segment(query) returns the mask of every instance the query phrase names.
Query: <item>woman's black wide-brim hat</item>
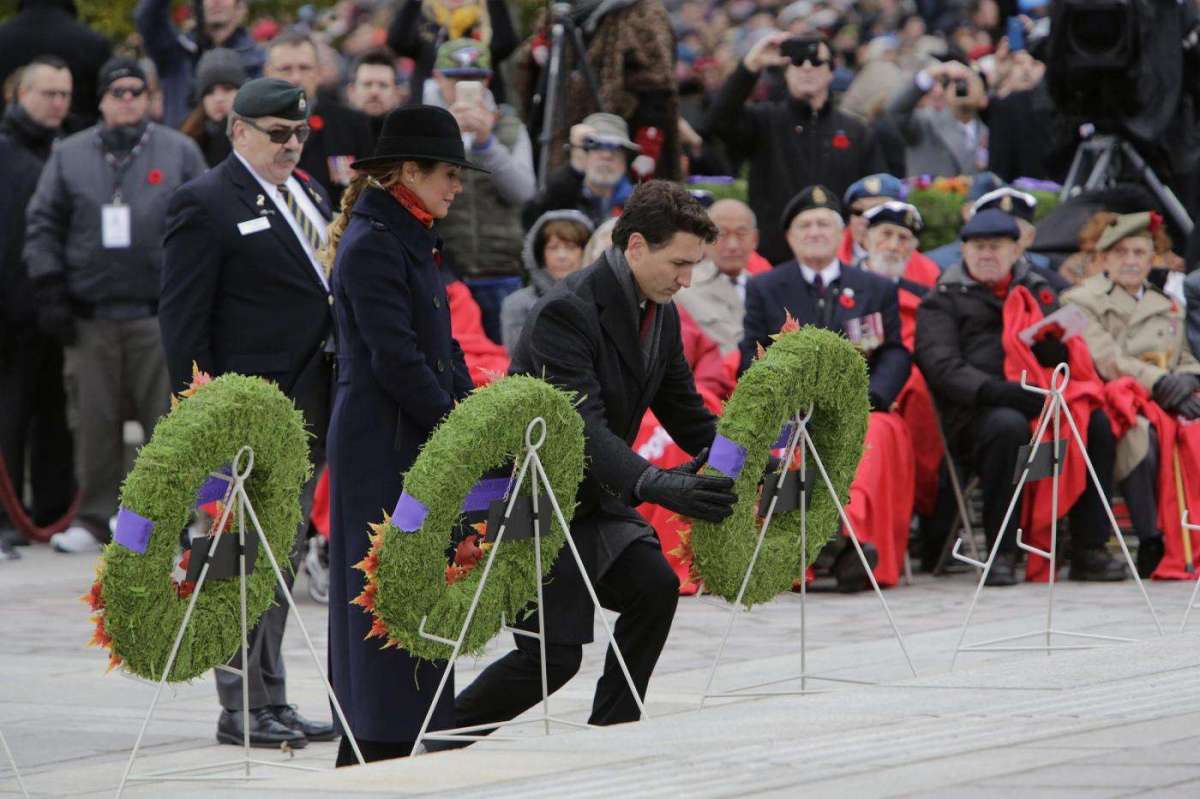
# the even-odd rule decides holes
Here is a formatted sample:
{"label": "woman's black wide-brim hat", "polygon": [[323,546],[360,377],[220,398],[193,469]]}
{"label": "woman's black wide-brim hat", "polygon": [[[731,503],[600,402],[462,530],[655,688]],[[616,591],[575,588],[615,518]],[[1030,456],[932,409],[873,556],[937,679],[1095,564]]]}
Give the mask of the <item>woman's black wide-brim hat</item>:
{"label": "woman's black wide-brim hat", "polygon": [[486,173],[490,172],[466,159],[460,127],[454,117],[446,110],[437,106],[421,105],[392,110],[386,117],[372,156],[357,160],[350,165],[354,169],[386,163],[396,163],[406,160],[430,160],[444,162]]}

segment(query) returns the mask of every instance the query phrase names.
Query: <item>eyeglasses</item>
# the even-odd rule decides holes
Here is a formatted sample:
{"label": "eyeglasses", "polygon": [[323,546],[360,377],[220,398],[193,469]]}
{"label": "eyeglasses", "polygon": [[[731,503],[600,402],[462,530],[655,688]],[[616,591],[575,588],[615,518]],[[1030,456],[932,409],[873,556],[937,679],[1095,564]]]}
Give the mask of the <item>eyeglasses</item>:
{"label": "eyeglasses", "polygon": [[135,98],[140,97],[147,91],[146,86],[136,88],[128,87],[113,88],[108,90],[108,94],[117,99]]}
{"label": "eyeglasses", "polygon": [[814,56],[812,57],[805,57],[798,61],[794,56],[791,63],[795,66],[800,66],[806,63],[810,65],[814,68],[820,68],[830,63],[829,60]]}
{"label": "eyeglasses", "polygon": [[241,120],[250,127],[266,135],[273,144],[286,144],[294,134],[299,144],[304,144],[309,137],[311,130],[310,126],[306,124],[290,127],[285,126],[266,129],[260,126],[248,118],[242,117]]}
{"label": "eyeglasses", "polygon": [[64,90],[39,90],[39,94],[44,98],[48,100],[60,99],[63,100],[70,100],[72,92]]}

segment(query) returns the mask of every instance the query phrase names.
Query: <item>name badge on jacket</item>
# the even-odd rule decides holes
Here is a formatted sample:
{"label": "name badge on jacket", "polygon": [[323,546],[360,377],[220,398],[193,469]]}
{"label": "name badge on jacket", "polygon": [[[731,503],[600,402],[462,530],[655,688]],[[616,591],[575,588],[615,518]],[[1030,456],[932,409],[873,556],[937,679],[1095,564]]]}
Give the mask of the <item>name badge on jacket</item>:
{"label": "name badge on jacket", "polygon": [[131,247],[131,221],[130,206],[118,203],[114,203],[101,206],[102,215],[101,224],[102,246],[107,249],[122,249]]}
{"label": "name badge on jacket", "polygon": [[265,230],[270,229],[270,221],[265,217],[259,217],[253,219],[241,222],[237,226],[240,234],[244,236]]}
{"label": "name badge on jacket", "polygon": [[885,336],[881,313],[876,312],[865,316],[847,320],[844,324],[845,333],[851,344],[857,349],[865,354],[869,354],[883,344]]}

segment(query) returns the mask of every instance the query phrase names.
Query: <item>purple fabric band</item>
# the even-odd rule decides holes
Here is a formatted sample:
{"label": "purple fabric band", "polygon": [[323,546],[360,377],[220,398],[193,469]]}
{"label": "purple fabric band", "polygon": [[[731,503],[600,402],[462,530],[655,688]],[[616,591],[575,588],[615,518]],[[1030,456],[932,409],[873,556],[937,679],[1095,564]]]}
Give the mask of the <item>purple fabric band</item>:
{"label": "purple fabric band", "polygon": [[779,437],[773,445],[772,449],[778,449],[786,447],[789,440],[795,428],[794,424],[791,422],[785,422],[782,428]]}
{"label": "purple fabric band", "polygon": [[464,499],[461,510],[464,513],[487,510],[494,501],[502,499],[508,491],[512,481],[508,478],[489,478],[478,481]]}
{"label": "purple fabric band", "polygon": [[742,470],[747,453],[747,449],[728,438],[719,434],[715,438],[711,446],[707,465],[711,466],[732,479],[737,479]]}
{"label": "purple fabric band", "polygon": [[421,501],[406,493],[402,493],[392,514],[391,521],[394,526],[405,532],[415,532],[420,529],[428,513],[428,509]]}
{"label": "purple fabric band", "polygon": [[[196,506],[200,506],[223,499],[230,485],[230,480],[210,475],[201,486],[197,494]],[[219,470],[222,474],[231,475],[231,467],[226,466]]]}
{"label": "purple fabric band", "polygon": [[121,507],[118,512],[114,536],[114,541],[128,549],[139,554],[144,554],[155,526],[153,522],[131,510]]}

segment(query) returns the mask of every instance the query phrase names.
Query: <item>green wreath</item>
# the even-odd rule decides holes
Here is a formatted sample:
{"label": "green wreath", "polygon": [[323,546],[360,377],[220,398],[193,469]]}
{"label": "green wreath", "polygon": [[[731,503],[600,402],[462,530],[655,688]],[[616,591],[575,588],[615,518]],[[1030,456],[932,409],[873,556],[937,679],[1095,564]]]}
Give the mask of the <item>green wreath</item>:
{"label": "green wreath", "polygon": [[[456,548],[455,562],[448,565],[447,552],[451,532],[460,527],[463,501],[482,475],[513,462],[520,467],[527,425],[538,416],[545,420],[545,441],[538,454],[568,523],[574,512],[576,490],[583,477],[584,457],[583,423],[570,395],[541,380],[524,376],[509,376],[477,390],[454,409],[428,439],[405,478],[402,502],[417,510],[416,520],[404,523],[411,533],[396,525],[398,510],[373,527],[371,551],[358,566],[367,576],[363,593],[353,601],[375,616],[370,634],[426,660],[446,659],[452,648],[419,635],[423,618],[424,632],[453,640],[459,636],[477,586],[490,541],[477,548],[470,537]],[[499,632],[502,616],[512,623],[536,595],[537,579],[532,539],[505,539],[498,551],[462,649],[463,653],[477,653]],[[566,537],[556,518],[551,525],[543,526],[541,553],[543,575],[550,569]],[[540,509],[542,519],[552,519],[549,508]],[[527,474],[521,493],[528,494],[529,478]]]}
{"label": "green wreath", "polygon": [[[310,473],[308,437],[301,414],[277,387],[260,378],[229,374],[210,380],[201,374],[168,415],[159,421],[150,442],[143,447],[122,487],[118,537],[104,549],[91,592],[83,598],[92,605],[96,627],[92,642],[110,648],[110,668],[117,666],[146,679],[159,680],[190,599],[189,583],[177,583],[172,575],[179,561],[179,538],[197,501],[197,491],[214,472],[227,469],[243,446],[253,449],[253,469],[246,483],[247,492],[277,561],[285,568],[300,519],[299,492]],[[206,580],[167,681],[187,681],[226,661],[237,651],[241,641],[239,585],[238,580]],[[263,556],[247,581],[247,621],[252,626],[275,601],[276,576]],[[120,525],[131,519],[139,528],[132,538],[123,534]]]}
{"label": "green wreath", "polygon": [[[773,344],[742,376],[724,410],[717,432],[746,453],[734,487],[739,499],[732,515],[719,525],[696,520],[690,538],[693,573],[703,580],[705,591],[735,602],[754,550],[762,519],[757,515],[758,483],[782,424],[814,405],[808,428],[841,502],[848,502],[849,488],[862,454],[869,413],[866,361],[846,339],[828,330],[807,326],[777,335]],[[794,579],[803,579],[805,568],[836,531],[839,520],[835,504],[818,476],[808,514],[808,553],[799,552],[800,512],[775,513],[742,601],[748,607],[762,603],[791,588]]]}

